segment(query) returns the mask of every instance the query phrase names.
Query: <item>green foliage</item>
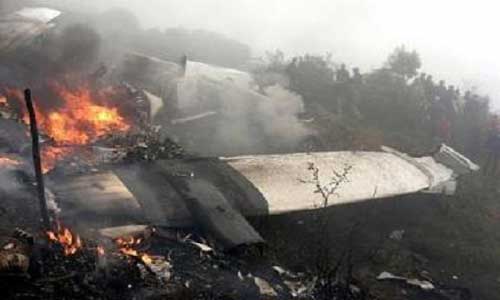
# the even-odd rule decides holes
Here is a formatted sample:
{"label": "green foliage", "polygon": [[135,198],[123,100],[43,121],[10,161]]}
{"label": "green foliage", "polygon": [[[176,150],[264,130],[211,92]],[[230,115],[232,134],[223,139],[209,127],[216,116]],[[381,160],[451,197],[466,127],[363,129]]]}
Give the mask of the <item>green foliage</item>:
{"label": "green foliage", "polygon": [[389,69],[381,69],[366,75],[365,84],[366,82],[365,90],[360,107],[361,112],[369,122],[383,128],[397,128],[400,130],[415,130],[418,125],[420,120],[424,119],[425,112],[422,108],[422,96],[421,91],[408,86],[402,78]]}
{"label": "green foliage", "polygon": [[[414,149],[419,152],[428,150],[436,142],[442,138],[439,134],[439,123],[444,116],[451,123],[451,138],[445,141],[466,154],[474,153],[486,135],[489,112],[487,103],[484,98],[474,94],[476,100],[464,106],[464,98],[452,97],[454,109],[443,105],[434,94],[438,90],[432,81],[421,76],[410,81],[421,67],[420,57],[416,51],[408,51],[402,46],[396,48],[389,57],[384,67],[360,75],[355,79],[351,73],[351,79],[346,82],[336,81],[336,71],[331,56],[303,55],[288,60],[282,51],[267,54],[268,66],[256,74],[257,78],[270,78],[269,73],[273,74],[272,79],[279,78],[278,74],[287,79],[280,82],[287,82],[290,89],[303,97],[306,111],[315,115],[312,127],[316,128],[322,145],[321,150],[337,150],[343,148],[355,147],[356,136],[350,134],[342,135],[347,140],[334,139],[330,142],[324,140],[324,136],[331,136],[331,132],[338,132],[340,128],[347,128],[346,132],[358,132],[366,140],[376,140],[408,150]],[[374,136],[362,133],[375,132]],[[338,109],[343,104],[343,111]],[[468,150],[466,144],[473,148]],[[260,84],[268,81],[261,80]]]}
{"label": "green foliage", "polygon": [[294,91],[300,94],[304,98],[306,106],[319,105],[329,108],[333,108],[334,98],[334,84],[333,80],[334,72],[331,61],[329,56],[322,56],[307,55],[294,58],[288,65],[286,72],[290,79],[290,88]]}
{"label": "green foliage", "polygon": [[411,51],[407,51],[404,45],[396,48],[389,56],[386,64],[388,68],[405,79],[410,79],[417,75],[417,71],[421,66],[421,62],[420,57],[415,50]]}
{"label": "green foliage", "polygon": [[285,56],[283,51],[282,51],[278,49],[273,52],[267,51],[266,52],[266,60],[267,64],[266,69],[269,71],[281,71],[281,72],[285,71],[287,63],[285,60]]}

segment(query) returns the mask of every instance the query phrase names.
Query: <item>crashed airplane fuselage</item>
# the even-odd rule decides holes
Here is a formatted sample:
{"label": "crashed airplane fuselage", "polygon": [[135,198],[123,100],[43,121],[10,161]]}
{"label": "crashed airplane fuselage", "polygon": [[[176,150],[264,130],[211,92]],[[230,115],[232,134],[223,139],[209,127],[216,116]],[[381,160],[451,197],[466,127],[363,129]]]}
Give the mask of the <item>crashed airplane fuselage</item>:
{"label": "crashed airplane fuselage", "polygon": [[[457,176],[479,169],[476,165],[444,144],[433,156],[415,158],[388,148],[378,152],[349,151],[287,154],[149,161],[128,164],[122,163],[107,166],[100,171],[82,175],[71,176],[49,175],[47,186],[53,193],[60,210],[60,218],[65,222],[84,229],[143,224],[171,227],[199,226],[215,236],[227,248],[245,244],[263,242],[261,238],[246,221],[243,216],[270,215],[325,207],[424,191],[428,192],[453,193]],[[151,101],[151,116],[161,111],[171,94],[177,100],[179,108],[187,114],[170,121],[174,125],[217,115],[234,113],[232,106],[222,105],[222,98],[242,98],[251,106],[272,101],[269,97],[258,92],[253,85],[251,77],[248,73],[188,61],[182,73],[178,65],[140,56],[139,66],[153,64],[159,68],[155,73],[139,75],[138,81],[152,81],[140,88],[151,91],[145,94]],[[0,43],[0,52],[9,52],[29,42],[50,28],[50,21],[58,16],[60,12],[44,9],[28,9],[0,19],[0,35],[9,37]],[[138,56],[133,54],[133,61],[137,62]]]}
{"label": "crashed airplane fuselage", "polygon": [[[199,225],[221,235],[220,239],[227,248],[261,241],[260,237],[242,217],[279,214],[295,211],[308,210],[419,192],[453,193],[455,180],[459,176],[479,169],[476,165],[443,144],[433,156],[415,158],[388,148],[381,152],[346,151],[340,152],[305,153],[218,158],[198,158],[178,160],[166,160],[120,165],[103,172],[62,178],[54,175],[48,187],[54,192],[63,219],[77,224],[81,221],[86,228],[89,224],[98,228],[139,224],[148,224],[167,227],[183,227]],[[325,202],[324,193],[318,192],[318,188],[325,189],[326,195],[331,186],[336,186]]]}

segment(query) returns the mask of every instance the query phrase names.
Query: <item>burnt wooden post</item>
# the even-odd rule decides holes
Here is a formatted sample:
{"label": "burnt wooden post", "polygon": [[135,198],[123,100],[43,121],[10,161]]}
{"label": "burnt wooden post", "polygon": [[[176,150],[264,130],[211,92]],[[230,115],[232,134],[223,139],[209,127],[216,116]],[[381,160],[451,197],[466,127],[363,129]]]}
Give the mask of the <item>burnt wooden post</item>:
{"label": "burnt wooden post", "polygon": [[50,223],[49,216],[46,203],[44,183],[42,170],[41,165],[41,159],[39,143],[39,136],[36,119],[35,111],[33,105],[30,89],[26,89],[24,93],[26,103],[29,116],[30,124],[30,128],[32,140],[32,153],[35,172],[39,202],[43,225],[47,231],[50,229]]}

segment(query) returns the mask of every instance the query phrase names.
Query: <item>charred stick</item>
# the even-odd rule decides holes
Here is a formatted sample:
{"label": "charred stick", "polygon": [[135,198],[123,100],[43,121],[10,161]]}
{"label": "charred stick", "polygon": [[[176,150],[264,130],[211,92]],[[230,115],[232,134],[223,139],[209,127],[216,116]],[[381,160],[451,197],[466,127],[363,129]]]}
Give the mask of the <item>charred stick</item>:
{"label": "charred stick", "polygon": [[46,230],[50,230],[50,223],[45,196],[44,182],[41,164],[41,159],[39,143],[39,135],[37,125],[35,112],[31,95],[31,89],[26,89],[24,93],[26,103],[29,116],[30,124],[30,128],[32,140],[32,153],[35,172],[39,202],[43,225]]}

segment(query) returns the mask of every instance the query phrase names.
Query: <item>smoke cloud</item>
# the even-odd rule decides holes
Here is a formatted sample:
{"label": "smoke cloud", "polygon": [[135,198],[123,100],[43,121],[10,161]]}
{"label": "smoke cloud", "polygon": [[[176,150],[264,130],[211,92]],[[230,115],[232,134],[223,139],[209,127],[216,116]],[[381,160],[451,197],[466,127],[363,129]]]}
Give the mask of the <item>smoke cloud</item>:
{"label": "smoke cloud", "polygon": [[[279,85],[274,85],[264,88],[259,93],[250,74],[229,69],[218,68],[203,64],[193,62],[189,62],[186,76],[180,80],[178,87],[179,101],[179,107],[183,115],[193,115],[213,111],[217,113],[214,117],[207,117],[207,121],[194,121],[198,123],[192,130],[195,137],[192,139],[198,141],[191,150],[206,155],[229,155],[289,151],[294,149],[301,140],[311,133],[297,117],[303,108],[303,101],[301,97]],[[179,133],[186,129],[181,127],[176,129]]]}

